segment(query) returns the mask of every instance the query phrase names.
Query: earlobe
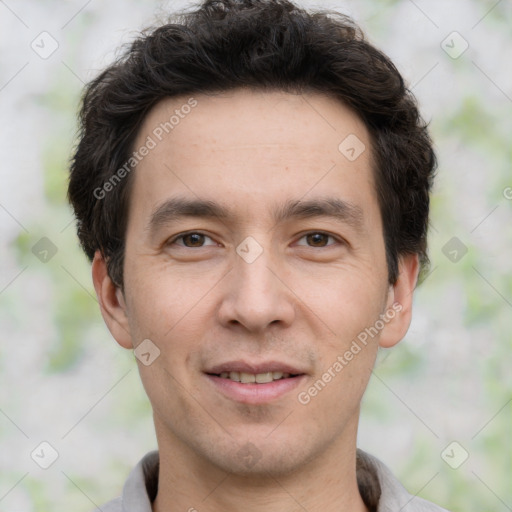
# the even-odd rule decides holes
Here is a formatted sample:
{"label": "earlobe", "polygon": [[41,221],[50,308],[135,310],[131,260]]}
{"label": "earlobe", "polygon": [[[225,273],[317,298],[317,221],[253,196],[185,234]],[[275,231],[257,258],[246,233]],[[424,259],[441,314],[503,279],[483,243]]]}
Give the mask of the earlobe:
{"label": "earlobe", "polygon": [[97,249],[92,264],[92,277],[101,312],[104,320],[109,330],[116,341],[123,347],[129,349],[133,348],[129,327],[125,300],[122,292],[120,288],[114,284],[107,271],[107,266],[102,254]]}
{"label": "earlobe", "polygon": [[408,254],[401,257],[399,261],[399,275],[397,280],[389,289],[387,308],[385,313],[389,318],[389,322],[387,323],[380,336],[379,345],[384,348],[389,348],[397,344],[405,335],[410,325],[412,315],[413,293],[417,282],[419,270],[419,259],[417,254]]}

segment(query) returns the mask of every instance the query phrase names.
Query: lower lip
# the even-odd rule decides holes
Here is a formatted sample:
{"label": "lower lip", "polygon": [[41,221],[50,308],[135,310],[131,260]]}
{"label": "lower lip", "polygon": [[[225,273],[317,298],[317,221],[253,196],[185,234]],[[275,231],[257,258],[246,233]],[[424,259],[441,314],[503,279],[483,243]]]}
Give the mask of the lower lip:
{"label": "lower lip", "polygon": [[252,404],[262,404],[270,402],[281,397],[299,386],[306,376],[304,375],[276,380],[268,383],[253,383],[245,384],[228,379],[213,375],[205,374],[209,381],[225,396],[230,399],[241,403]]}

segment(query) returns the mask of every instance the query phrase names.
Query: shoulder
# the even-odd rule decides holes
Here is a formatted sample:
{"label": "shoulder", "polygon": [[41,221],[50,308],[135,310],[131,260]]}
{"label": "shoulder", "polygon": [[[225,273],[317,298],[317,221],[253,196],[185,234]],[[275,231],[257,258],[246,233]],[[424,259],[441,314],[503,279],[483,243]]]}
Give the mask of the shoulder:
{"label": "shoulder", "polygon": [[95,508],[93,512],[122,512],[122,497],[118,497],[114,499],[105,504],[104,504],[100,507]]}
{"label": "shoulder", "polygon": [[377,458],[361,450],[358,450],[358,460],[366,466],[373,468],[380,487],[380,496],[378,500],[377,512],[396,512],[397,509],[403,512],[450,512],[445,509],[433,503],[418,497],[409,493],[396,478],[388,467]]}
{"label": "shoulder", "polygon": [[131,471],[123,487],[122,494],[118,497],[95,509],[93,512],[127,512],[128,510],[136,512],[151,512],[151,503],[156,495],[158,484],[159,456],[156,450],[145,455]]}

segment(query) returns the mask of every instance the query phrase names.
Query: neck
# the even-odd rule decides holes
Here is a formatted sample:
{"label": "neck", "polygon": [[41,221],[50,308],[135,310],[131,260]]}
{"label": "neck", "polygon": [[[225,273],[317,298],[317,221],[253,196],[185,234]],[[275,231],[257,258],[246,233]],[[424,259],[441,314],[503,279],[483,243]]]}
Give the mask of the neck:
{"label": "neck", "polygon": [[164,436],[157,433],[160,457],[158,494],[153,504],[153,512],[172,512],[176,511],[201,512],[237,512],[241,510],[248,512],[269,512],[269,509],[284,512],[337,512],[341,510],[349,510],[353,512],[368,512],[358,489],[356,471],[356,426],[349,439],[342,439],[328,446],[323,453],[294,471],[286,474],[256,473],[242,475],[226,472],[203,458],[200,458],[186,446],[172,442]]}

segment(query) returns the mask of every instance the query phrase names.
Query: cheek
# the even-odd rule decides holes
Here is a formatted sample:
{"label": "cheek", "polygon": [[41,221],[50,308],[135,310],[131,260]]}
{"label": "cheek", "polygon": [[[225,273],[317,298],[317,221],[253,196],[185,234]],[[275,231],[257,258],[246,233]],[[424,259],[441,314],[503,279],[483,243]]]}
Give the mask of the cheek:
{"label": "cheek", "polygon": [[333,273],[329,282],[320,287],[313,288],[313,280],[310,284],[308,296],[306,287],[302,288],[307,305],[317,316],[317,330],[313,334],[315,338],[315,348],[318,358],[314,380],[308,384],[308,389],[302,390],[307,394],[306,399],[319,396],[313,400],[318,408],[317,414],[322,415],[328,410],[335,409],[342,404],[351,410],[357,407],[368,382],[375,361],[378,345],[378,336],[369,336],[366,330],[374,326],[385,306],[385,281],[371,277],[371,272],[363,278],[361,272],[341,270],[337,273]]}
{"label": "cheek", "polygon": [[308,383],[308,388],[302,390],[306,395],[305,399],[310,398],[318,416],[330,415],[332,411],[338,411],[341,416],[349,411],[355,412],[369,380],[374,365],[378,347],[378,333],[368,330],[375,325],[383,311],[383,304],[381,300],[376,299],[376,289],[371,293],[368,287],[359,289],[357,293],[350,293],[345,286],[339,289],[322,295],[317,304],[310,308],[319,311],[320,320],[318,324],[322,330],[315,341],[318,358],[314,379]]}
{"label": "cheek", "polygon": [[200,272],[184,275],[178,271],[167,267],[154,261],[141,259],[140,264],[124,273],[132,278],[126,281],[127,293],[130,298],[129,305],[130,324],[132,331],[149,338],[153,337],[161,342],[165,342],[179,332],[181,336],[187,337],[186,333],[199,329],[204,323],[207,316],[210,302],[208,294],[215,286],[219,279],[216,272]]}
{"label": "cheek", "polygon": [[387,282],[384,274],[380,276],[368,265],[366,269],[361,265],[348,264],[332,268],[327,272],[303,274],[297,272],[289,278],[293,285],[294,292],[302,304],[304,315],[316,317],[318,324],[324,328],[327,334],[326,339],[333,349],[338,349],[344,344],[358,335],[360,331],[373,324],[379,317],[385,306],[387,294]]}
{"label": "cheek", "polygon": [[[209,284],[200,279],[187,277],[186,279],[170,273],[144,269],[142,264],[139,274],[133,271],[131,281],[126,283],[129,292],[130,328],[133,336],[137,338],[135,344],[145,339],[151,340],[161,352],[151,365],[147,366],[139,363],[140,376],[147,394],[155,410],[164,413],[160,408],[170,406],[174,410],[188,410],[191,406],[187,399],[188,394],[192,393],[196,385],[189,369],[198,363],[195,359],[200,350],[212,317],[212,303],[207,293]],[[183,388],[189,391],[183,397]]]}

